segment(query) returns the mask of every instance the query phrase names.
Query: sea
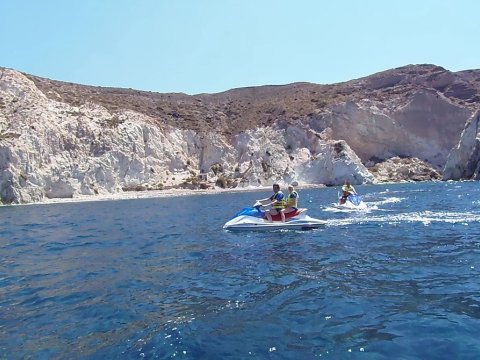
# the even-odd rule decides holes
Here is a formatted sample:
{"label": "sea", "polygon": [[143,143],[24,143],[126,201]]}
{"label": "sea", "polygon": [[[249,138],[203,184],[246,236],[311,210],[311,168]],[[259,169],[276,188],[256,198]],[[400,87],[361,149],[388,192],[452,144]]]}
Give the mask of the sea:
{"label": "sea", "polygon": [[267,190],[187,196],[0,207],[0,359],[480,359],[480,182],[422,182],[356,186],[368,208],[364,211],[340,209],[336,205],[339,187],[298,189],[301,207],[307,207],[309,216],[326,220],[326,227],[308,231],[235,232],[223,230],[223,224],[242,208],[270,195]]}

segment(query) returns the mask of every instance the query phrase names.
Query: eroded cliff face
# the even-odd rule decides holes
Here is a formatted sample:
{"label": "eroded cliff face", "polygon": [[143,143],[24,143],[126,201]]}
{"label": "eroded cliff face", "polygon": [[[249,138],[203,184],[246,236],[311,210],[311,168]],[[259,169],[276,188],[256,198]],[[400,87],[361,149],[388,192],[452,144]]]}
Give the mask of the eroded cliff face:
{"label": "eroded cliff face", "polygon": [[121,111],[112,113],[100,105],[90,103],[80,106],[74,106],[47,98],[34,84],[23,75],[12,70],[3,70],[0,86],[2,105],[0,115],[0,197],[3,203],[24,203],[40,201],[46,198],[67,198],[82,195],[108,194],[131,190],[160,189],[170,187],[187,186],[197,183],[200,173],[207,173],[210,183],[222,186],[254,186],[270,184],[274,181],[308,183],[336,183],[346,178],[356,182],[373,182],[373,177],[346,143],[337,141],[319,141],[321,136],[303,127],[285,129],[261,127],[228,137],[208,128],[203,132],[175,128],[169,125],[161,126],[146,115],[132,111]]}
{"label": "eroded cliff face", "polygon": [[443,172],[443,180],[452,180],[469,179],[480,180],[480,109],[467,121],[465,128],[462,133],[460,140],[450,153]]}
{"label": "eroded cliff face", "polygon": [[440,173],[434,169],[427,163],[417,158],[407,158],[393,157],[381,163],[379,163],[368,169],[374,174],[377,181],[382,182],[403,182],[407,180],[410,181],[424,181],[441,180],[442,177]]}
{"label": "eroded cliff face", "polygon": [[[389,72],[335,86],[331,85],[297,84],[280,87],[266,87],[232,90],[222,94],[188,96],[183,94],[159,94],[120,89],[98,88],[41,79],[0,67],[0,200],[4,203],[24,203],[40,201],[46,198],[62,198],[119,193],[134,190],[165,189],[173,187],[246,187],[269,185],[273,182],[288,183],[338,185],[349,179],[354,184],[407,179],[420,180],[439,177],[434,170],[442,168],[452,147],[459,141],[461,131],[475,104],[476,88],[466,81],[474,76],[465,72],[460,79],[437,67],[417,68],[407,67],[393,73]],[[469,132],[465,128],[462,149],[474,146]],[[399,162],[388,159],[402,157],[402,172],[391,169]],[[450,156],[449,163],[463,162],[465,156]],[[469,155],[468,169],[475,168]]]}
{"label": "eroded cliff face", "polygon": [[405,157],[416,157],[426,161],[438,169],[442,168],[452,147],[456,144],[465,122],[471,114],[471,110],[454,103],[434,92],[421,89],[407,96],[404,104],[390,106],[375,100],[365,99],[357,103],[351,102],[341,103],[335,106],[328,112],[311,121],[311,125],[313,129],[331,128],[336,138],[344,139],[364,163],[376,162],[398,156]]}

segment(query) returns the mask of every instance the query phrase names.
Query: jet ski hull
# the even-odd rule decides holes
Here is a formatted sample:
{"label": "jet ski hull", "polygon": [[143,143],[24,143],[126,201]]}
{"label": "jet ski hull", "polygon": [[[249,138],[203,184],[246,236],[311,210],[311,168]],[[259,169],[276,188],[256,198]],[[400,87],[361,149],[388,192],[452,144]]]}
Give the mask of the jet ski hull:
{"label": "jet ski hull", "polygon": [[348,209],[353,210],[363,210],[367,209],[367,206],[363,201],[356,205],[347,200],[344,204],[337,204],[338,208]]}
{"label": "jet ski hull", "polygon": [[352,194],[348,196],[346,201],[342,204],[339,203],[338,206],[340,208],[356,210],[363,210],[367,209],[367,205],[362,201],[362,197],[357,195]]}
{"label": "jet ski hull", "polygon": [[256,217],[245,215],[241,215],[233,218],[224,225],[223,229],[235,231],[250,230],[262,231],[279,230],[307,230],[314,229],[325,226],[326,221],[313,218],[307,215],[301,211],[299,215],[289,218],[285,222],[275,221],[270,222],[263,218]]}

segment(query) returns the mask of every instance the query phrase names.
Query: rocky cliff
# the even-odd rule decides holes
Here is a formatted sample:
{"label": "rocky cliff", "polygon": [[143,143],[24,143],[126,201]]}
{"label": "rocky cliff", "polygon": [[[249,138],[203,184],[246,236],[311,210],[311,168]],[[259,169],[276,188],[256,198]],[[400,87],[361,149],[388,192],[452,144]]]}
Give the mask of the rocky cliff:
{"label": "rocky cliff", "polygon": [[445,180],[452,180],[469,179],[480,180],[480,110],[478,110],[467,122],[457,145],[451,151],[444,169],[443,178]]}
{"label": "rocky cliff", "polygon": [[[450,151],[461,142],[464,149],[474,145],[468,140],[466,122],[476,110],[480,101],[480,71],[453,73],[433,65],[411,65],[340,84],[322,85],[304,83],[237,89],[217,94],[161,94],[126,89],[104,88],[60,82],[0,68],[0,200],[4,203],[28,203],[45,199],[116,193],[135,190],[162,189],[174,187],[247,187],[270,184],[274,181],[338,185],[346,179],[358,184],[380,181],[437,178],[447,162],[464,161],[465,155],[455,157]],[[402,167],[411,165],[411,169],[394,173],[391,169],[396,157],[402,158]],[[425,177],[418,177],[419,165]],[[469,172],[465,170],[459,177],[468,176]]]}

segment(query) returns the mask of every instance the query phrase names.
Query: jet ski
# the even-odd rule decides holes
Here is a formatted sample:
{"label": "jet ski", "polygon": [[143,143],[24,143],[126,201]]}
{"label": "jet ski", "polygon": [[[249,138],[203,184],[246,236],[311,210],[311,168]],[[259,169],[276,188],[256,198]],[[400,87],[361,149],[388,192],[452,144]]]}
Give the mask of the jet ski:
{"label": "jet ski", "polygon": [[288,230],[306,230],[313,229],[325,226],[326,221],[313,218],[306,214],[307,209],[303,208],[299,208],[297,211],[288,213],[285,214],[286,221],[282,223],[280,214],[272,215],[272,222],[267,221],[264,209],[263,211],[260,204],[256,204],[252,207],[248,207],[243,209],[233,216],[223,227],[223,229],[228,230],[279,230],[283,229]]}
{"label": "jet ski", "polygon": [[347,198],[345,202],[346,203],[341,204],[339,201],[338,207],[342,208],[358,210],[363,210],[367,209],[367,206],[363,201],[361,196],[354,194],[350,194]]}

